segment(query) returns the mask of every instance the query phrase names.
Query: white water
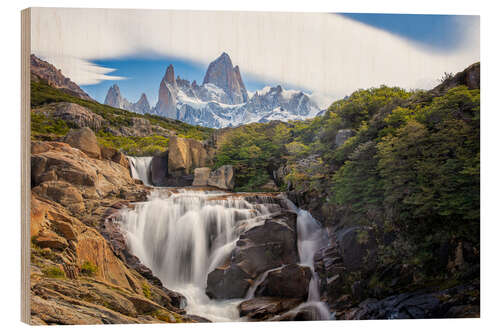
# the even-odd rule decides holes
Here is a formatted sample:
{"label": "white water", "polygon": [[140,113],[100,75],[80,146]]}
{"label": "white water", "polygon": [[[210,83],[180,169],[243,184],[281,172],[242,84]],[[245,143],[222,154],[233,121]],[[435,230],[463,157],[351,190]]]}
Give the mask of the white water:
{"label": "white water", "polygon": [[152,156],[141,157],[137,157],[127,156],[131,170],[131,174],[133,179],[139,179],[146,185],[151,185],[151,166]]}
{"label": "white water", "polygon": [[135,210],[122,211],[122,225],[132,252],[159,277],[165,287],[182,293],[187,299],[186,311],[190,314],[198,315],[213,321],[234,321],[241,320],[236,305],[243,300],[239,299],[224,301],[210,300],[205,292],[208,273],[223,262],[234,248],[239,235],[248,229],[264,222],[264,217],[270,213],[263,205],[250,203],[238,197],[221,197],[227,193],[221,192],[183,191],[171,193],[167,190],[157,190],[152,193],[150,200],[137,205]]}
{"label": "white water", "polygon": [[335,319],[330,313],[328,306],[325,303],[320,301],[319,282],[318,276],[314,269],[314,255],[322,246],[326,244],[325,233],[318,221],[314,219],[309,212],[301,209],[297,209],[293,203],[289,202],[289,205],[296,210],[297,214],[298,251],[301,265],[309,267],[313,274],[309,286],[309,292],[307,302],[288,312],[297,312],[306,307],[315,307],[319,315],[319,320],[324,320]]}
{"label": "white water", "polygon": [[[131,250],[162,282],[166,288],[180,292],[187,298],[187,313],[201,316],[213,321],[233,321],[242,320],[236,307],[243,299],[235,299],[224,301],[209,299],[205,292],[208,273],[225,261],[233,250],[239,237],[244,231],[261,224],[272,214],[264,204],[252,204],[237,196],[228,196],[225,192],[213,191],[207,192],[191,190],[180,190],[176,193],[168,189],[156,189],[152,193],[148,201],[136,205],[135,209],[122,211],[122,227]],[[297,212],[298,251],[301,265],[309,266],[314,273],[310,283],[308,301],[292,311],[298,311],[306,306],[313,306],[320,315],[320,319],[330,319],[329,311],[326,305],[320,301],[317,276],[314,272],[314,254],[323,243],[323,233],[320,225],[308,212],[297,209],[291,202],[289,206]],[[258,286],[271,270],[262,274],[247,292],[247,299],[253,297]]]}

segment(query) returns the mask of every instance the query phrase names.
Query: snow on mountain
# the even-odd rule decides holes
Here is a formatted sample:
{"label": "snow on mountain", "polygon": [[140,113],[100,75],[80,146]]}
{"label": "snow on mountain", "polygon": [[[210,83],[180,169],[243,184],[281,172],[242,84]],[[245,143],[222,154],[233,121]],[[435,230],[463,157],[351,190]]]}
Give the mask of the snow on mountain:
{"label": "snow on mountain", "polygon": [[[234,126],[254,122],[267,122],[273,120],[302,120],[315,116],[322,111],[311,95],[298,90],[285,90],[280,85],[273,87],[267,86],[252,93],[247,91],[244,85],[238,66],[233,66],[228,54],[224,53],[210,64],[205,75],[204,82],[200,87],[194,80],[192,83],[179,77],[175,79],[173,65],[169,65],[159,87],[159,99],[155,107],[148,109],[143,102],[138,108],[139,102],[132,104],[120,96],[118,87],[113,86],[107,94],[114,98],[107,98],[105,103],[114,106],[119,104],[122,109],[134,105],[136,109],[132,111],[144,113],[148,112],[175,119],[192,124],[215,128]],[[112,101],[114,105],[107,103]]]}

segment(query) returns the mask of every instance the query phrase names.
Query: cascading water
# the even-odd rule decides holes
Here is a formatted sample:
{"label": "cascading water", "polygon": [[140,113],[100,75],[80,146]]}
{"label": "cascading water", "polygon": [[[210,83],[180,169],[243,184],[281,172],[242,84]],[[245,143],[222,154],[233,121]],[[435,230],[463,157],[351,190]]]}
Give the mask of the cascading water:
{"label": "cascading water", "polygon": [[136,179],[140,179],[145,185],[151,185],[151,166],[152,156],[138,157],[127,156],[129,163],[132,177]]}
{"label": "cascading water", "polygon": [[241,300],[220,301],[210,300],[205,292],[208,273],[220,264],[228,257],[241,233],[250,228],[264,222],[266,216],[270,213],[263,204],[251,204],[241,198],[224,196],[224,192],[209,192],[186,190],[173,193],[166,189],[162,190],[156,189],[148,201],[137,205],[135,210],[122,211],[122,227],[126,235],[131,251],[158,276],[167,288],[180,292],[187,298],[186,312],[202,316],[213,321],[233,321],[240,320],[237,305]]}
{"label": "cascading water", "polygon": [[[202,316],[213,321],[234,321],[241,320],[237,308],[242,299],[235,299],[224,301],[210,299],[205,293],[208,274],[225,261],[235,247],[240,235],[251,228],[261,224],[274,213],[269,211],[270,205],[248,202],[242,197],[219,191],[203,191],[191,189],[178,190],[165,188],[161,189],[157,188],[152,192],[148,201],[136,204],[135,209],[122,211],[121,225],[131,251],[161,280],[165,287],[179,292],[187,298],[186,313]],[[317,276],[314,272],[314,254],[323,243],[323,233],[320,225],[307,211],[299,210],[289,201],[289,208],[297,212],[298,251],[301,265],[309,266],[313,273],[309,289],[308,302],[290,311],[298,311],[306,306],[315,308],[321,319],[330,319],[329,310],[324,303],[320,302]],[[130,164],[133,178],[142,180],[144,184],[151,185],[151,157],[129,157]],[[267,275],[268,271],[259,277],[247,293],[247,299],[253,297],[256,289]],[[267,197],[262,197],[262,202],[266,201]]]}
{"label": "cascading water", "polygon": [[331,315],[328,307],[325,303],[320,301],[319,282],[318,276],[314,269],[314,255],[322,246],[326,244],[325,234],[321,226],[317,220],[315,220],[309,212],[298,208],[297,213],[298,251],[299,251],[300,264],[306,266],[310,267],[313,274],[309,286],[309,290],[308,301],[292,311],[297,311],[307,306],[312,306],[317,309],[320,319],[323,320],[333,319]]}

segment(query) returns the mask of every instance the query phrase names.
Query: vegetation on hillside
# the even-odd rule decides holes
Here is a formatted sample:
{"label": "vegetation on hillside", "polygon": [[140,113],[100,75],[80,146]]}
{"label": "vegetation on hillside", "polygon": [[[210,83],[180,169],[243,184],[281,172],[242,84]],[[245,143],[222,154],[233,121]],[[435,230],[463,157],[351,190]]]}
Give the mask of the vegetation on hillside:
{"label": "vegetation on hillside", "polygon": [[[132,126],[132,118],[143,118],[148,120],[151,124],[176,133],[177,136],[202,140],[209,138],[214,129],[191,125],[180,121],[149,114],[143,115],[116,108],[93,101],[84,100],[52,87],[42,82],[31,82],[31,105],[32,109],[53,103],[60,102],[66,102],[75,103],[85,107],[107,120],[110,126],[116,128]],[[130,155],[149,155],[156,152],[164,151],[167,148],[168,138],[158,135],[154,135],[146,137],[137,137],[115,136],[108,132],[102,130],[96,133],[101,144],[118,149]],[[65,135],[74,126],[70,123],[60,119],[54,119],[37,112],[31,112],[31,122],[32,138],[37,139],[48,139],[52,140]]]}
{"label": "vegetation on hillside", "polygon": [[[391,234],[398,240],[383,250],[379,259],[409,265],[428,277],[443,271],[439,256],[435,255],[444,244],[463,244],[479,250],[480,118],[480,92],[460,85],[439,96],[422,91],[407,91],[383,86],[378,88],[357,91],[347,98],[333,103],[324,115],[307,121],[248,125],[232,130],[226,137],[216,157],[216,164],[233,164],[236,168],[236,185],[238,189],[257,190],[270,179],[281,165],[288,169],[280,187],[301,193],[329,213],[326,223],[349,225],[365,225],[386,236]],[[350,129],[354,135],[339,147],[336,146],[335,139],[341,129]]]}

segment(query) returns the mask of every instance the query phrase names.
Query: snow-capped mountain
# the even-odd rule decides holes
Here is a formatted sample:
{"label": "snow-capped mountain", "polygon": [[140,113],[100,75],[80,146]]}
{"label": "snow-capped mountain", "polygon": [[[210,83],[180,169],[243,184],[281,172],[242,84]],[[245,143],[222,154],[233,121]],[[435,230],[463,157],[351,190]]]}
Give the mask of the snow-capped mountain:
{"label": "snow-capped mountain", "polygon": [[120,89],[115,85],[109,89],[105,104],[142,113],[148,112],[175,119],[192,124],[216,128],[234,126],[254,122],[267,122],[273,120],[298,120],[313,117],[321,111],[317,104],[311,99],[309,95],[301,91],[283,89],[280,85],[273,87],[267,87],[250,94],[246,89],[238,66],[234,66],[228,54],[224,53],[209,65],[202,85],[198,85],[196,81],[190,82],[179,77],[175,78],[173,65],[169,65],[160,84],[158,101],[155,107],[148,110],[143,104],[138,107],[143,97],[136,103],[132,104],[122,97],[116,98],[116,91]]}

